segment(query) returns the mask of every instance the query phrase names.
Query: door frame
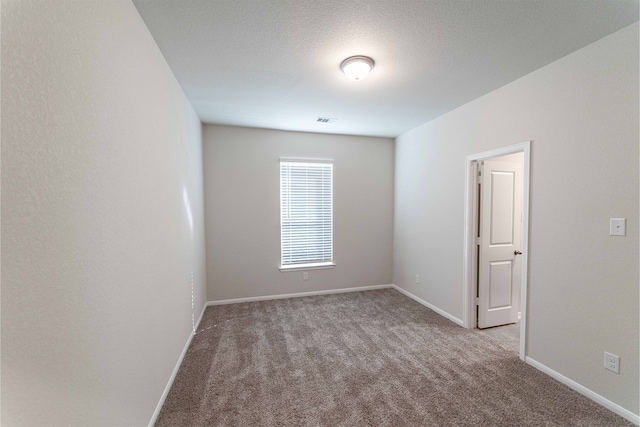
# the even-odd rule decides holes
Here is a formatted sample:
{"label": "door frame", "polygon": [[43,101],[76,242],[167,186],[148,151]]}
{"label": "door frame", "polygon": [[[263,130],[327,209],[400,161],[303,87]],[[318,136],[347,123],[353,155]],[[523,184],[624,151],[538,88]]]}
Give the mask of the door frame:
{"label": "door frame", "polygon": [[524,153],[523,166],[523,199],[522,259],[520,302],[520,339],[519,358],[524,361],[526,354],[526,337],[528,268],[528,256],[529,214],[530,160],[531,140],[525,142],[466,156],[465,161],[465,200],[464,249],[463,264],[464,268],[463,275],[463,324],[465,328],[472,329],[476,328],[476,305],[475,294],[477,278],[476,240],[477,230],[477,167],[475,162],[520,152]]}

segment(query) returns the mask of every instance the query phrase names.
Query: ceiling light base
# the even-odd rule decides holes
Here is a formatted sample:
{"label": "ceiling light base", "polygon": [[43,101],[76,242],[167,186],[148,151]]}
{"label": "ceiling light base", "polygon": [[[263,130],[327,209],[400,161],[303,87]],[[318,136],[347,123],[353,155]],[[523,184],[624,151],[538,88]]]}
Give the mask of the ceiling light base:
{"label": "ceiling light base", "polygon": [[341,63],[340,68],[348,78],[352,80],[357,81],[364,79],[373,68],[375,63],[372,58],[365,56],[354,56],[347,58]]}

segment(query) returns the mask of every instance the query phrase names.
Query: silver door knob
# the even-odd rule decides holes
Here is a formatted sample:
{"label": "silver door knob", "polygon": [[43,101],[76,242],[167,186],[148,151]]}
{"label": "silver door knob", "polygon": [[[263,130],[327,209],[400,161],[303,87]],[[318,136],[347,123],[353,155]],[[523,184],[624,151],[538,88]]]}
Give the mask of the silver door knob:
{"label": "silver door knob", "polygon": [[523,253],[520,251],[516,251],[518,250],[514,251],[514,255],[520,255]]}

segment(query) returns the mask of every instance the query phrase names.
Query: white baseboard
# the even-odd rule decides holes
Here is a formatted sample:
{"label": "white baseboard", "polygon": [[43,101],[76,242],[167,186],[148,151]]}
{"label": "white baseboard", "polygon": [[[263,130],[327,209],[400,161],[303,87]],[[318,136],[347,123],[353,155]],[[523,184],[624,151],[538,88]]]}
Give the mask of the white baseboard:
{"label": "white baseboard", "polygon": [[[331,290],[306,292],[257,297],[243,298],[214,301],[209,301],[204,305],[194,329],[197,330],[207,307],[217,305],[232,304],[246,302],[269,300],[289,298],[319,295],[343,293],[390,288],[393,285],[376,285],[370,286],[348,288]],[[148,426],[153,427],[169,392],[195,333],[190,333],[186,343],[167,384],[149,423]]]}
{"label": "white baseboard", "polygon": [[640,425],[640,416],[635,414],[589,389],[533,359],[526,357],[525,362],[571,388],[576,391],[624,418],[637,425]]}
{"label": "white baseboard", "polygon": [[260,301],[282,299],[331,294],[354,292],[390,288],[394,285],[387,284],[385,285],[378,285],[358,287],[338,289],[331,290],[315,291],[284,294],[264,296],[254,297],[240,298],[210,301],[206,302],[206,306],[210,306],[231,304]]}
{"label": "white baseboard", "polygon": [[[165,388],[156,408],[148,425],[149,427],[153,427],[157,419],[175,379],[176,376],[184,358],[193,338],[195,334],[191,332],[183,349],[182,353],[181,353],[173,371]],[[197,323],[195,325],[195,329],[197,330],[204,313],[207,306],[206,303],[203,307]]]}
{"label": "white baseboard", "polygon": [[194,326],[194,335],[197,330],[203,317],[207,306],[206,301],[199,316],[199,317],[197,321]]}
{"label": "white baseboard", "polygon": [[[256,297],[242,298],[213,301],[209,301],[204,305],[195,327],[197,331],[205,311],[206,307],[210,306],[269,300],[292,298],[318,295],[322,295],[392,288],[457,324],[463,327],[463,321],[399,287],[394,284],[389,284],[329,290],[305,292]],[[640,426],[640,416],[622,407],[574,381],[529,357],[525,357],[525,362],[599,404],[635,424]],[[185,356],[194,335],[190,333],[184,348],[179,358],[157,406],[149,423],[149,427],[153,427],[174,381],[180,366]]]}
{"label": "white baseboard", "polygon": [[447,312],[427,302],[407,291],[393,284],[391,287],[410,298],[432,310],[444,317],[461,326],[465,323],[460,319],[459,319]]}

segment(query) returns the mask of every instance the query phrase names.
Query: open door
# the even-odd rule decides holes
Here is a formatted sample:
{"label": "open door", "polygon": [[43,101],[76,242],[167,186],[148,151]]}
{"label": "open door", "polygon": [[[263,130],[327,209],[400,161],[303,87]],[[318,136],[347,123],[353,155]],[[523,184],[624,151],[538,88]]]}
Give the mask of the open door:
{"label": "open door", "polygon": [[521,163],[503,162],[486,160],[479,165],[480,177],[479,217],[478,286],[477,292],[478,314],[477,328],[485,328],[517,322],[520,303],[521,269],[521,259],[522,208],[523,168]]}

